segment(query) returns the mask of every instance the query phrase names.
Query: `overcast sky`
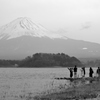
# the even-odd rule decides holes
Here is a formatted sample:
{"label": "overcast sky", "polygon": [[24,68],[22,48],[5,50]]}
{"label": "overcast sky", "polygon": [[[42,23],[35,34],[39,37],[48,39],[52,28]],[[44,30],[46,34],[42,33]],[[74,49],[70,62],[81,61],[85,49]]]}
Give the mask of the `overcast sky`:
{"label": "overcast sky", "polygon": [[100,0],[0,0],[0,26],[4,25],[15,19],[19,17],[26,17],[31,18],[33,22],[42,24],[44,27],[50,30],[57,32],[61,34],[67,34],[65,35],[71,38],[83,40],[100,43]]}

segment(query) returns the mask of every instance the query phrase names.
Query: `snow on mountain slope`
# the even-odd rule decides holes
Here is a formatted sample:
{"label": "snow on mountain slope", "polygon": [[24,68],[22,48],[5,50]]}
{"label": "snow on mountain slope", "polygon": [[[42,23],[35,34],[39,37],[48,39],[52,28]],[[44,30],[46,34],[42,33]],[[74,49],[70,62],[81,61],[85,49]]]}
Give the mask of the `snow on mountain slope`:
{"label": "snow on mountain slope", "polygon": [[0,39],[3,39],[4,38],[8,40],[9,39],[16,38],[22,36],[27,36],[42,37],[48,37],[52,39],[56,38],[60,38],[67,39],[67,37],[65,36],[60,35],[55,33],[55,34],[50,32],[42,26],[38,24],[38,25],[32,22],[29,18],[24,17],[20,17],[22,18],[19,18],[11,22],[6,25],[1,27],[0,30]]}

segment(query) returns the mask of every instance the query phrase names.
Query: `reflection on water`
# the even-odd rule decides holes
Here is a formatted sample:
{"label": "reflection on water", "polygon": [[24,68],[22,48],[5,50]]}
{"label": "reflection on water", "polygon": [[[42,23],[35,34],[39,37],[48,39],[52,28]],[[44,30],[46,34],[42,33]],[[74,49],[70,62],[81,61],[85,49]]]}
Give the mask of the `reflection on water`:
{"label": "reflection on water", "polygon": [[[42,92],[42,93],[46,91],[51,90],[51,91],[55,89],[55,87],[58,92],[59,90],[60,89],[64,87],[62,86],[68,87],[69,83],[69,81],[65,80],[55,80],[55,77],[69,77],[69,70],[66,68],[0,68],[0,100],[2,99],[5,100],[19,100],[19,99],[28,97],[30,94],[33,98],[33,96]],[[78,69],[78,75],[80,78],[81,74],[80,68],[78,68]],[[86,76],[88,76],[89,70],[89,68],[86,68]],[[93,68],[94,72],[94,76],[97,68]],[[24,100],[26,100],[25,98]]]}

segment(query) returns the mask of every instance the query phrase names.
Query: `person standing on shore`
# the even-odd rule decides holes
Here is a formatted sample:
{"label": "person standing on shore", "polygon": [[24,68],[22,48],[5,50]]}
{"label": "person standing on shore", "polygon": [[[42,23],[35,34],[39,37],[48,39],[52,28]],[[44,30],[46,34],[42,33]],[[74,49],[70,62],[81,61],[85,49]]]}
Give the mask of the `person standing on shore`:
{"label": "person standing on shore", "polygon": [[72,68],[68,68],[70,72],[70,78],[74,77],[73,76],[73,69]]}
{"label": "person standing on shore", "polygon": [[75,64],[74,71],[74,78],[77,78],[77,68]]}
{"label": "person standing on shore", "polygon": [[82,67],[83,73],[83,77],[85,77],[85,67]]}
{"label": "person standing on shore", "polygon": [[98,78],[99,76],[100,78],[100,67],[98,67],[96,73]]}
{"label": "person standing on shore", "polygon": [[94,73],[92,68],[90,66],[89,73],[89,77],[93,77],[93,73]]}

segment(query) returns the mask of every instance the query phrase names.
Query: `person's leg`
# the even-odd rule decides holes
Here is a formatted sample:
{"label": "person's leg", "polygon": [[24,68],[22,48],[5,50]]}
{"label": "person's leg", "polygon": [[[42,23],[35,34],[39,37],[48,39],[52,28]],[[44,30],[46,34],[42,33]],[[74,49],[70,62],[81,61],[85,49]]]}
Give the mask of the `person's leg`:
{"label": "person's leg", "polygon": [[74,78],[78,77],[77,76],[77,73],[75,71],[74,73]]}

